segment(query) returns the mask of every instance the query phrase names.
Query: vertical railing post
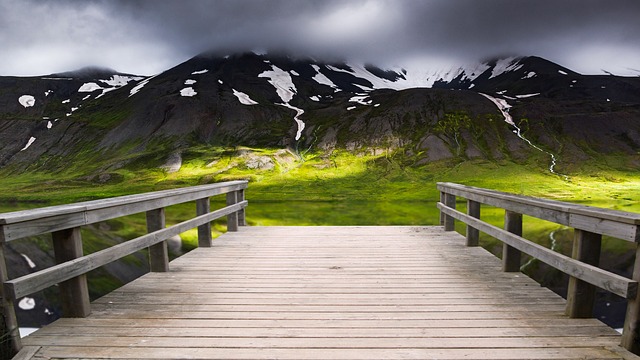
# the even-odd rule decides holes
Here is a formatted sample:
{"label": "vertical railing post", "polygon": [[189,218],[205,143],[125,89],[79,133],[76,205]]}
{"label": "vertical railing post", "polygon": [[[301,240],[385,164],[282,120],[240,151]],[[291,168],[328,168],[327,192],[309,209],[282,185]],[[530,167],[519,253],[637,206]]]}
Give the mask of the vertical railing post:
{"label": "vertical railing post", "polygon": [[[151,272],[169,272],[169,263],[167,241],[165,240],[149,247],[149,263]],[[165,211],[163,207],[158,209],[150,210],[146,212],[147,230],[150,233],[159,230],[164,229],[166,224],[165,221]]]}
{"label": "vertical railing post", "polygon": [[[466,246],[478,246],[479,242],[479,233],[478,229],[476,229],[467,224],[466,229]],[[467,213],[468,215],[478,219],[480,218],[480,203],[472,200],[467,199]]]}
{"label": "vertical railing post", "polygon": [[[521,252],[503,242],[503,271],[508,272],[516,272],[520,271],[521,256]],[[522,237],[522,214],[516,213],[511,211],[505,210],[504,228],[509,232]]]}
{"label": "vertical railing post", "polygon": [[[640,354],[640,292],[639,290],[633,299],[628,299],[627,307],[621,342],[621,346],[636,354]],[[640,246],[637,246],[634,267],[632,277],[633,280],[640,282]]]}
{"label": "vertical railing post", "polygon": [[[241,226],[246,226],[246,219],[245,210],[244,208],[238,211],[238,225]],[[241,202],[245,200],[245,189],[241,189],[236,192],[237,193],[236,198],[237,202]]]}
{"label": "vertical railing post", "polygon": [[[213,245],[211,231],[211,222],[206,222],[208,223],[198,226],[198,247],[210,247]],[[206,214],[210,212],[210,198],[209,197],[205,198],[196,200],[196,212],[197,216]]]}
{"label": "vertical railing post", "polygon": [[[570,318],[588,318],[592,317],[593,309],[595,303],[596,287],[588,283],[570,276],[568,285],[566,313]],[[578,229],[574,229],[574,235],[572,253],[572,258],[590,265],[598,266],[600,257],[602,235]]]}
{"label": "vertical railing post", "polygon": [[[445,219],[446,214],[442,211],[440,211],[440,217],[439,224],[444,227]],[[439,202],[443,204],[445,204],[446,193],[442,191],[440,193],[440,198]]]}
{"label": "vertical railing post", "polygon": [[[86,274],[84,274],[63,282],[59,284],[61,296],[61,300],[64,317],[70,317],[75,318],[88,316],[90,313],[90,302]],[[83,251],[80,227],[73,228],[57,231],[52,233],[53,244],[56,263],[58,264],[73,260],[83,256]]]}
{"label": "vertical railing post", "polygon": [[[449,215],[445,215],[444,224],[444,230],[447,231],[454,231],[455,229],[455,219]],[[445,196],[445,205],[450,208],[455,209],[456,207],[456,196],[452,194],[446,193]]]}
{"label": "vertical railing post", "polygon": [[[2,303],[4,318],[4,328],[6,329],[6,333],[11,341],[11,347],[14,353],[17,353],[22,347],[19,331],[19,327],[15,310],[13,297],[8,295],[3,286],[8,279],[8,275],[5,256],[4,253],[5,244],[4,240],[0,239],[0,300]],[[1,333],[0,333],[0,335],[6,335]]]}
{"label": "vertical railing post", "polygon": [[[234,212],[227,215],[227,231],[229,231],[233,232],[238,231],[238,212]],[[237,203],[237,195],[236,191],[232,191],[226,194],[226,202],[227,206]]]}

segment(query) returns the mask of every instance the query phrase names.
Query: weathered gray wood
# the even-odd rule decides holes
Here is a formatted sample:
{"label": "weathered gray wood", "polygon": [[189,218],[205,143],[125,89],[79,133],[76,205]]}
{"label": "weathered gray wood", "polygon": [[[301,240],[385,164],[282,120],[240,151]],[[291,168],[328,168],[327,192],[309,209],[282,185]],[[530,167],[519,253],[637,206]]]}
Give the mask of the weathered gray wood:
{"label": "weathered gray wood", "polygon": [[565,225],[629,241],[640,242],[640,214],[593,207],[545,199],[534,198],[491,190],[449,183],[437,183],[438,190],[446,192],[485,204]]}
{"label": "weathered gray wood", "polygon": [[[238,225],[241,226],[245,226],[247,225],[246,220],[245,207],[237,212],[238,216]],[[241,202],[245,200],[245,189],[241,189],[236,191],[236,202]]]}
{"label": "weathered gray wood", "polygon": [[[59,279],[60,285],[61,302],[63,311],[63,316],[68,317],[85,317],[89,315],[91,311],[89,295],[86,274],[85,273],[63,279]],[[74,261],[83,256],[83,250],[80,229],[77,227],[52,233],[53,244],[56,263],[61,264]]]}
{"label": "weathered gray wood", "polygon": [[[445,213],[444,226],[445,231],[454,231],[455,229],[455,220],[453,217],[449,216]],[[445,202],[444,204],[448,207],[452,209],[456,209],[456,196],[452,194],[446,192],[445,197]]]}
{"label": "weathered gray wood", "polygon": [[626,356],[617,345],[619,336],[596,319],[570,319],[564,316],[564,300],[520,274],[501,273],[499,260],[481,247],[466,247],[464,237],[455,232],[434,231],[423,227],[343,227],[241,227],[238,232],[224,234],[215,241],[213,248],[199,248],[173,261],[171,273],[149,273],[99,300],[92,315],[86,319],[61,319],[24,339],[26,346],[42,346],[35,358],[44,358],[256,359],[264,358],[305,359],[530,359],[618,359]]}
{"label": "weathered gray wood", "polygon": [[[167,241],[165,240],[149,246],[149,263],[151,272],[165,272],[169,271],[169,259],[168,254]],[[151,233],[165,228],[166,224],[165,219],[165,210],[163,207],[158,209],[150,210],[146,212],[147,231]]]}
{"label": "weathered gray wood", "polygon": [[[621,343],[623,347],[636,354],[640,354],[640,291],[637,294],[628,300],[624,325]],[[640,259],[640,246],[636,248],[636,260],[634,266],[632,277],[633,280],[640,282],[640,263],[637,259]]]}
{"label": "weathered gray wood", "polygon": [[[567,315],[573,318],[588,318],[592,316],[596,297],[596,287],[593,285],[570,276],[567,295],[567,306],[566,311]],[[601,248],[602,235],[589,232],[583,230],[575,229],[574,234],[572,254],[572,258],[597,267],[599,263]]]}
{"label": "weathered gray wood", "polygon": [[[439,202],[443,204],[445,204],[446,193],[442,191],[440,191],[439,194],[440,197]],[[442,226],[444,226],[445,222],[445,214],[442,212],[440,212],[440,216],[439,224]]]}
{"label": "weathered gray wood", "polygon": [[[0,301],[2,304],[4,318],[0,318],[0,321],[4,320],[4,326],[9,341],[11,341],[11,347],[14,352],[18,352],[22,347],[17,318],[14,305],[14,297],[10,296],[9,292],[5,290],[4,286],[0,286]],[[3,284],[8,278],[7,265],[6,267],[5,249],[6,243],[0,242],[0,283]]]}
{"label": "weathered gray wood", "polygon": [[[466,246],[479,246],[479,231],[468,224],[466,227],[466,240],[467,238]],[[467,214],[475,218],[480,218],[480,211],[481,207],[480,203],[472,200],[467,200]]]}
{"label": "weathered gray wood", "polygon": [[443,211],[459,220],[469,223],[480,230],[537,259],[569,275],[597,286],[625,298],[630,299],[636,296],[638,288],[638,281],[629,279],[583,263],[534,243],[507,231],[486,223],[455,210],[439,205],[437,206]]}
{"label": "weathered gray wood", "polygon": [[[521,252],[517,249],[503,242],[503,252],[502,256],[503,264],[503,271],[508,272],[520,272],[521,256]],[[504,227],[506,231],[518,236],[522,236],[522,214],[517,213],[506,210],[504,220]]]}
{"label": "weathered gray wood", "polygon": [[[227,231],[229,231],[233,232],[238,231],[238,216],[237,212],[232,212],[234,213],[229,213],[227,216]],[[227,193],[226,198],[226,202],[227,206],[233,205],[234,204],[238,202],[237,195],[236,191]]]}
{"label": "weathered gray wood", "polygon": [[247,181],[232,181],[229,182],[139,194],[107,199],[21,211],[0,214],[0,239],[10,241],[25,237],[81,226],[154,209],[222,194],[247,188]]}
{"label": "weathered gray wood", "polygon": [[197,217],[172,226],[137,238],[65,263],[14,279],[6,281],[5,286],[14,299],[27,295],[45,288],[88,272],[116,260],[188,230],[226,215],[246,206],[248,202],[244,201]]}
{"label": "weathered gray wood", "polygon": [[[198,247],[212,247],[211,222],[206,223],[198,227]],[[209,213],[210,211],[210,199],[207,197],[196,201],[196,212],[197,216]]]}
{"label": "weathered gray wood", "polygon": [[11,359],[14,360],[32,360],[36,354],[41,348],[41,346],[25,346]]}

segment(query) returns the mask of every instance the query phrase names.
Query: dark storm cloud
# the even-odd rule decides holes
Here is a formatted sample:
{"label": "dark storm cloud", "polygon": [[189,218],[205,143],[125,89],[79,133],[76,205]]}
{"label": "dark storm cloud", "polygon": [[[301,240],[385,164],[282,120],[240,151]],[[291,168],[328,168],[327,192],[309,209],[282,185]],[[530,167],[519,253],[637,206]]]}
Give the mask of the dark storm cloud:
{"label": "dark storm cloud", "polygon": [[121,71],[150,74],[163,70],[206,50],[240,51],[245,50],[282,50],[315,57],[350,58],[384,64],[401,64],[411,58],[442,63],[462,63],[503,54],[540,55],[578,71],[596,73],[605,68],[615,71],[627,67],[640,69],[640,20],[640,0],[352,0],[317,1],[303,0],[193,0],[189,1],[157,0],[0,0],[0,74],[39,74],[65,70],[91,64],[113,67]]}

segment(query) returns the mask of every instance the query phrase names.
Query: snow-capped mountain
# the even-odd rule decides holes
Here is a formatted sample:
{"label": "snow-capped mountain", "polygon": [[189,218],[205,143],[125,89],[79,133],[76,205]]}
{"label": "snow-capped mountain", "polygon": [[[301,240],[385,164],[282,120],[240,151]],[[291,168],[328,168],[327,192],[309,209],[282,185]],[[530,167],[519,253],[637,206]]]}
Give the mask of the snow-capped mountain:
{"label": "snow-capped mountain", "polygon": [[[108,69],[84,69],[75,72],[28,78],[0,77],[0,166],[20,168],[57,166],[88,152],[98,162],[124,163],[116,153],[125,148],[145,156],[152,154],[156,162],[195,144],[209,144],[213,146],[259,146],[289,148],[295,151],[327,151],[339,147],[358,152],[374,152],[401,149],[416,155],[415,164],[453,157],[518,158],[529,152],[549,153],[551,172],[559,152],[573,151],[571,157],[584,157],[586,150],[636,152],[640,146],[640,77],[585,76],[538,57],[510,57],[443,69],[413,68],[382,69],[368,64],[318,62],[312,59],[249,53],[220,56],[206,52],[155,76],[145,77],[119,73]],[[136,154],[127,154],[129,162]]]}

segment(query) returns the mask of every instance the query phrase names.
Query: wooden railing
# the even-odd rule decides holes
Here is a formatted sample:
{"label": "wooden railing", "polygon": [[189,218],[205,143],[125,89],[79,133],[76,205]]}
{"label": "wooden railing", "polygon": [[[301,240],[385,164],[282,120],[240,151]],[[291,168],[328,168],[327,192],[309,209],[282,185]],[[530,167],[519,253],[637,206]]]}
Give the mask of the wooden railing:
{"label": "wooden railing", "polygon": [[[602,234],[636,243],[640,242],[640,214],[610,210],[556,201],[522,196],[496,191],[449,183],[438,183],[437,187],[440,192],[440,201],[437,205],[441,212],[440,220],[446,231],[453,231],[456,219],[466,223],[467,246],[478,246],[479,230],[503,242],[503,271],[520,271],[520,253],[525,253],[569,275],[566,314],[573,318],[591,317],[595,300],[595,287],[601,288],[627,299],[628,303],[621,345],[636,354],[640,354],[640,295],[638,291],[638,283],[640,279],[640,251],[636,251],[636,261],[631,279],[598,268]],[[574,235],[572,257],[568,257],[525,239],[522,236],[522,214],[575,228]],[[488,224],[480,219],[480,207],[481,203],[505,209],[504,229]],[[468,210],[466,214],[456,210],[456,197],[466,198]]]}
{"label": "wooden railing", "polygon": [[[243,195],[247,185],[246,181],[228,182],[132,195],[94,201],[0,214],[0,280],[3,284],[1,291],[6,327],[10,333],[13,350],[21,349],[19,330],[14,307],[16,299],[59,283],[63,313],[64,317],[86,317],[90,312],[90,306],[86,275],[90,271],[148,247],[150,272],[168,272],[169,264],[166,240],[190,229],[198,227],[198,245],[203,248],[212,246],[211,221],[227,215],[227,231],[237,231],[239,225],[246,225],[244,209],[248,204]],[[80,231],[81,226],[142,212],[146,212],[148,234],[136,238],[97,252],[84,256]],[[9,279],[4,255],[6,243],[19,239],[45,233],[52,233],[56,265],[15,279]],[[165,228],[165,207],[190,201],[196,201],[196,216],[191,219]],[[226,194],[226,207],[214,211],[210,211],[210,196]]]}

